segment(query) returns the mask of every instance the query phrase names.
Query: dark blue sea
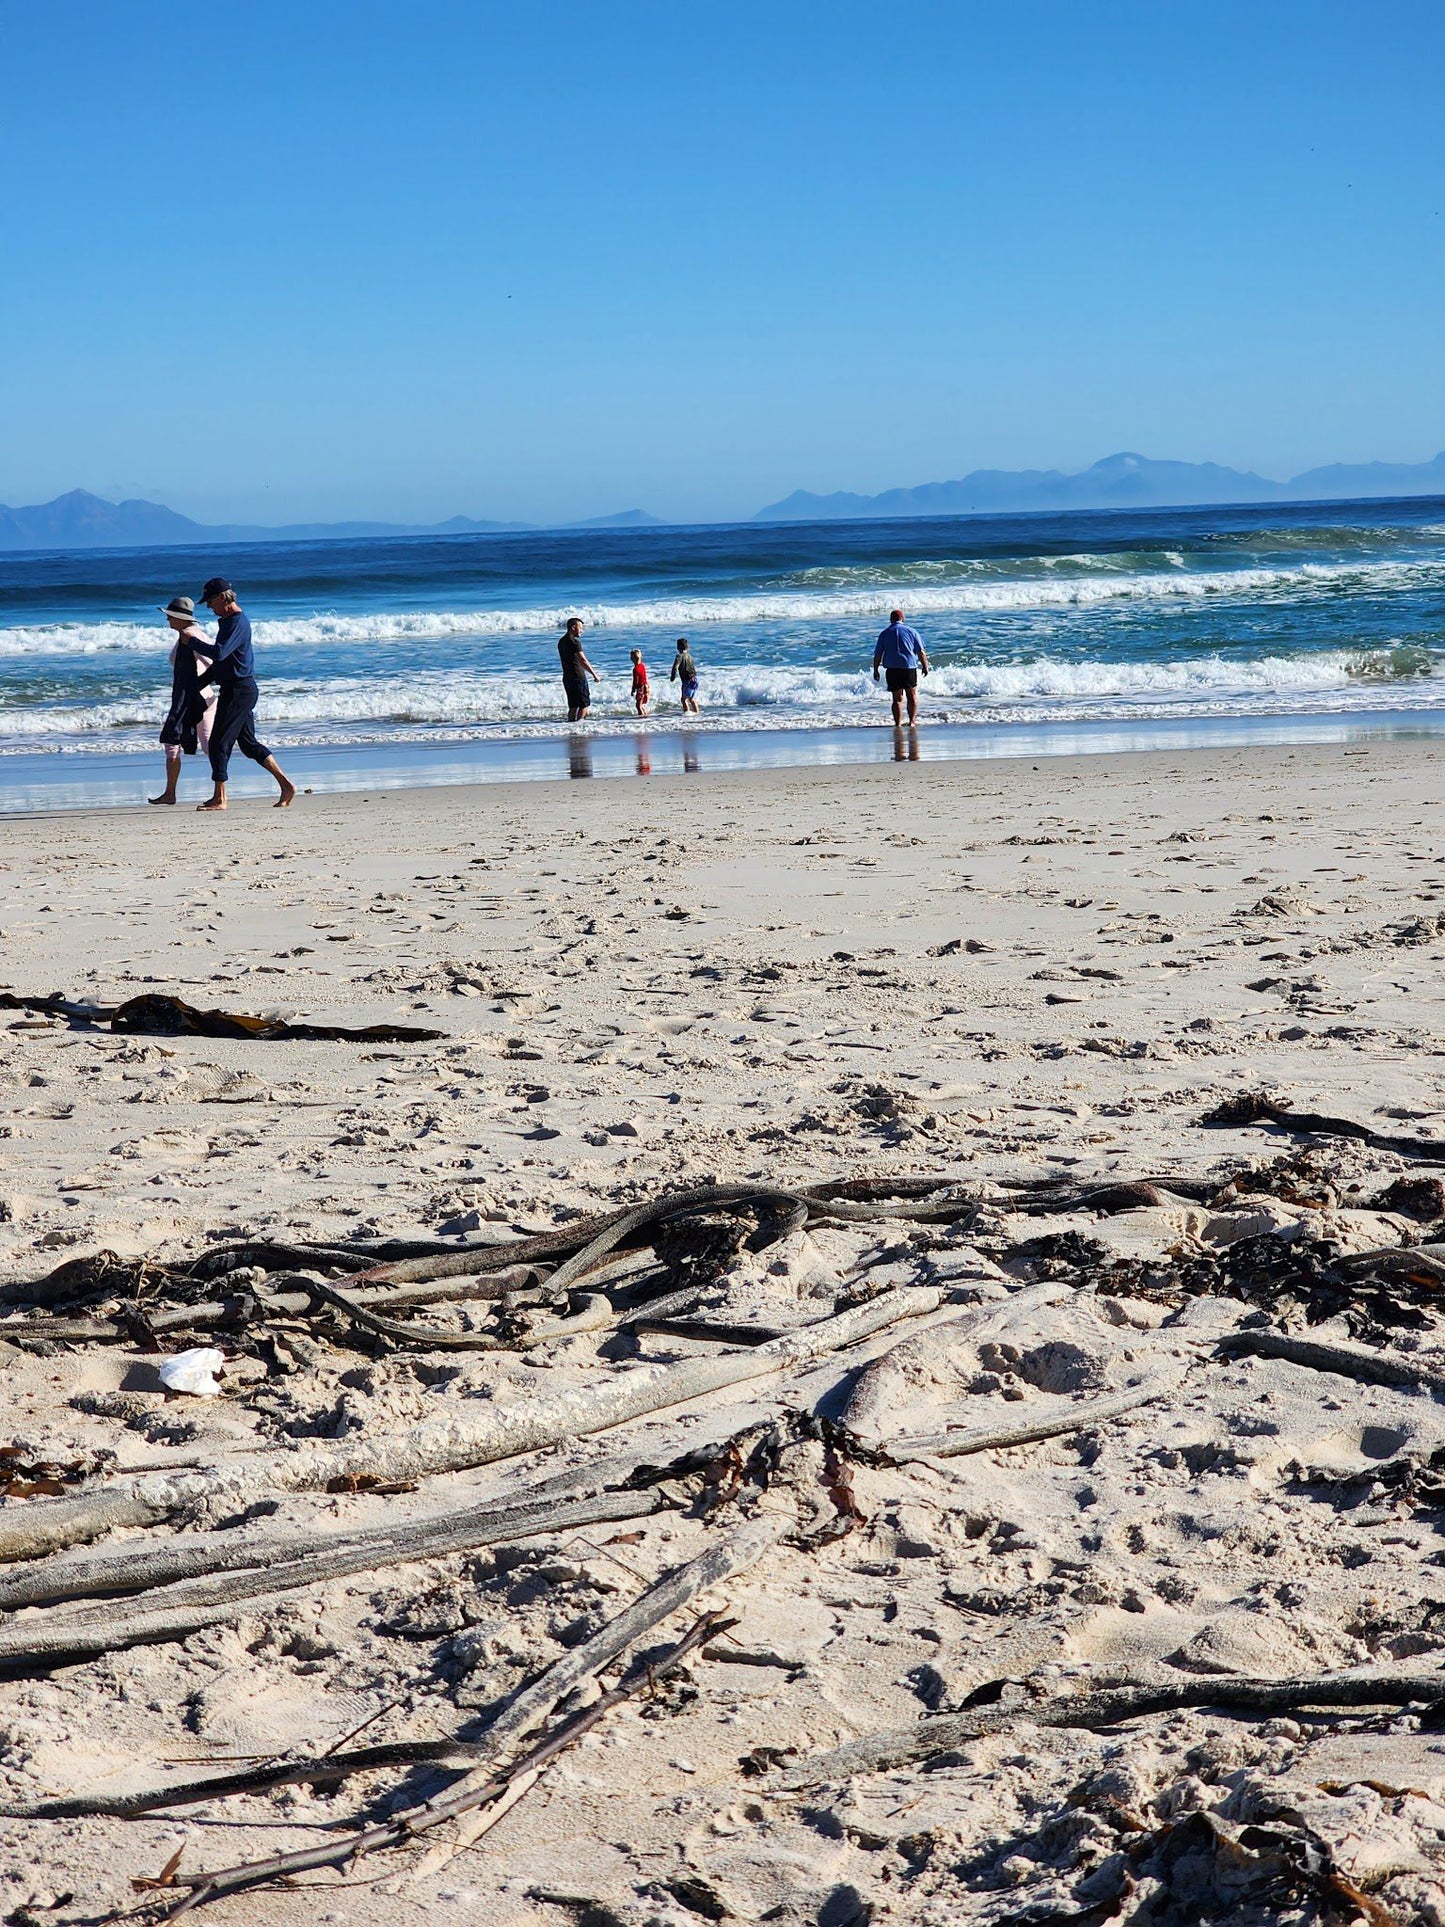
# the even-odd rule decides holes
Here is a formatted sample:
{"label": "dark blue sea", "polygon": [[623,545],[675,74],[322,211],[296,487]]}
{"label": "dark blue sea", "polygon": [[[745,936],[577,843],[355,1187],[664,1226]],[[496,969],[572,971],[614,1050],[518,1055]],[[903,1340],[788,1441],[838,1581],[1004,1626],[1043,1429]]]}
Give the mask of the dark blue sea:
{"label": "dark blue sea", "polygon": [[[156,606],[217,572],[232,577],[256,630],[263,735],[317,784],[431,780],[639,767],[638,728],[628,700],[629,650],[642,649],[656,694],[641,760],[658,765],[848,758],[890,751],[850,733],[882,722],[886,708],[868,673],[874,636],[896,603],[923,634],[935,668],[923,687],[924,753],[972,753],[1245,734],[1324,735],[1371,720],[1432,728],[1445,695],[1445,501],[543,533],[0,556],[0,808],[142,795],[168,693],[168,635]],[[555,643],[565,617],[584,617],[586,650],[603,677],[580,748],[565,719]],[[683,725],[666,671],[679,635],[687,635],[702,672],[702,719]],[[785,731],[767,750],[744,740]]]}

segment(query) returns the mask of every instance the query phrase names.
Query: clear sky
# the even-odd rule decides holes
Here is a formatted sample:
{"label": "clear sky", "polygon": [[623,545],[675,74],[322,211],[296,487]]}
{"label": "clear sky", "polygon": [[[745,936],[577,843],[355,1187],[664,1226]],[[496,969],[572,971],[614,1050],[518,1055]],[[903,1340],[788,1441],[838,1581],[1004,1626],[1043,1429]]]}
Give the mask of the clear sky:
{"label": "clear sky", "polygon": [[996,466],[1080,466],[1120,448],[1288,474],[1329,459],[1423,459],[1445,444],[1445,9],[1438,0],[938,0],[279,0],[4,0],[0,10],[0,501],[31,503],[74,486],[151,496],[206,519],[477,516],[548,521],[641,506],[674,520],[744,516],[795,487],[878,490]]}

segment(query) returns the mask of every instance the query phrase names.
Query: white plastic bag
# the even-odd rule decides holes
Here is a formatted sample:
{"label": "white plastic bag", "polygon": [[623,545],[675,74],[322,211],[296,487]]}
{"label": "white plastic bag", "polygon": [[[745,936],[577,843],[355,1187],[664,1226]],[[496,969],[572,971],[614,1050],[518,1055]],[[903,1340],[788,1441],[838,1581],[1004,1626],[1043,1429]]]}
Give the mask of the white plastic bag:
{"label": "white plastic bag", "polygon": [[224,1356],[218,1349],[200,1346],[166,1358],[158,1367],[158,1375],[163,1386],[169,1391],[207,1397],[217,1396],[221,1389],[214,1375],[224,1368]]}

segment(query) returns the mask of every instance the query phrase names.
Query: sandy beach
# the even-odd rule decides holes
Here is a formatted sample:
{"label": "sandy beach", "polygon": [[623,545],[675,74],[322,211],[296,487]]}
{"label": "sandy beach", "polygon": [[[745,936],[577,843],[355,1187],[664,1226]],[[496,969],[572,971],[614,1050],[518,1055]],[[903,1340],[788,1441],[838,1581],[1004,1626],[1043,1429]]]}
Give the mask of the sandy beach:
{"label": "sandy beach", "polygon": [[[1224,1099],[1255,1091],[1392,1136],[1445,1136],[1445,887],[1438,749],[1385,744],[700,775],[299,799],[296,808],[69,813],[0,824],[0,989],[110,1004],[152,990],[232,1011],[443,1031],[421,1046],[129,1036],[18,1011],[0,1019],[0,1282],[18,1287],[99,1250],[166,1265],[228,1240],[525,1239],[683,1187],[929,1177],[967,1192],[972,1214],[939,1221],[828,1218],[728,1252],[697,1315],[787,1331],[848,1308],[860,1287],[924,1294],[896,1324],[750,1383],[517,1458],[383,1489],[198,1499],[95,1549],[294,1529],[327,1535],[510,1495],[624,1455],[658,1464],[792,1415],[820,1414],[877,1443],[1166,1384],[1147,1405],[1037,1442],[892,1463],[795,1424],[776,1477],[715,1506],[688,1471],[660,1485],[667,1509],[297,1585],[188,1633],[50,1665],[17,1665],[12,1641],[65,1606],[37,1603],[0,1618],[0,1803],[139,1790],[257,1757],[446,1737],[588,1640],[657,1578],[764,1519],[782,1534],[702,1600],[738,1622],[670,1684],[608,1716],[477,1841],[443,1863],[435,1843],[214,1903],[220,1922],[483,1920],[504,1927],[689,1927],[700,1919],[854,1922],[1088,1918],[1113,1895],[1239,1891],[1238,1919],[1323,1918],[1297,1845],[1318,1839],[1336,1877],[1400,1920],[1445,1921],[1445,1743],[1416,1708],[1277,1714],[1207,1704],[1084,1729],[1033,1719],[1042,1700],[1112,1680],[1187,1683],[1409,1668],[1438,1685],[1445,1596],[1429,1482],[1445,1356],[1423,1287],[1399,1323],[1225,1284],[1178,1290],[1138,1266],[1214,1265],[1250,1239],[1345,1254],[1430,1242],[1435,1216],[1388,1187],[1434,1167],[1367,1143],[1200,1124]],[[76,1493],[170,1461],[202,1468],[318,1441],[378,1437],[451,1411],[509,1410],[652,1363],[730,1355],[727,1341],[600,1327],[523,1350],[427,1351],[317,1321],[318,1306],[273,1341],[233,1335],[221,1398],[166,1396],[144,1341],[8,1344],[2,1358],[15,1463],[87,1468]],[[0,1901],[14,1922],[89,1920],[138,1902],[131,1879],[257,1859],[436,1790],[437,1774],[391,1766],[336,1785],[291,1785],[137,1817],[8,1818]],[[1412,1362],[1418,1382],[1387,1383],[1219,1348],[1233,1334],[1310,1329],[1311,1338]],[[829,1750],[973,1706],[1009,1719],[872,1771]],[[1145,1178],[1158,1188],[1133,1208],[1024,1210],[1021,1183],[1075,1193]],[[480,1332],[491,1305],[444,1303],[416,1315]],[[1220,1840],[1274,1827],[1230,1865]],[[42,1301],[12,1290],[10,1321],[45,1315]],[[49,1501],[10,1497],[0,1523]],[[682,1637],[679,1612],[643,1648]]]}

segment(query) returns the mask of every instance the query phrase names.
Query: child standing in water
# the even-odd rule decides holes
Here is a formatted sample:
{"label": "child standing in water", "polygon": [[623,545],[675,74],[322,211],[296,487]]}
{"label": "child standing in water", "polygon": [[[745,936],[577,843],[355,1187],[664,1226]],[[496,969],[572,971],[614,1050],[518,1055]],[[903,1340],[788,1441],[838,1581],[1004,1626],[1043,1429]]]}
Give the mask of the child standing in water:
{"label": "child standing in water", "polygon": [[680,685],[681,707],[684,713],[699,714],[697,696],[699,681],[699,672],[686,638],[679,638],[676,645],[676,655],[670,671],[669,680],[677,680]]}
{"label": "child standing in water", "polygon": [[639,649],[633,649],[630,653],[632,665],[631,693],[637,715],[641,717],[647,714],[649,699],[648,671]]}

